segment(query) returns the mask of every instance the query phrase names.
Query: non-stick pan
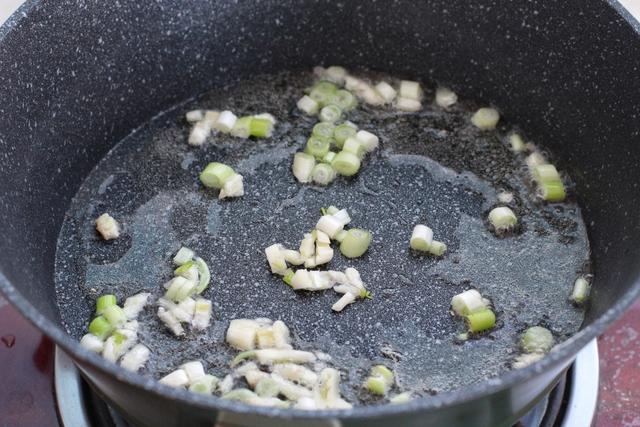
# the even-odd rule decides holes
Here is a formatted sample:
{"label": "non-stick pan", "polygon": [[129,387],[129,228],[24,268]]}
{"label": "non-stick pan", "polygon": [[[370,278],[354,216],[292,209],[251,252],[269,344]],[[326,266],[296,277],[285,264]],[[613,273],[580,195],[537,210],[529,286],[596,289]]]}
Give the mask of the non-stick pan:
{"label": "non-stick pan", "polygon": [[[548,390],[579,349],[615,319],[639,293],[636,240],[640,231],[633,208],[640,193],[634,184],[640,154],[634,144],[640,128],[637,99],[640,80],[636,72],[640,50],[637,28],[618,12],[618,6],[605,2],[536,4],[431,2],[427,4],[350,2],[341,4],[325,2],[158,3],[141,5],[133,2],[110,3],[28,2],[0,32],[0,89],[3,101],[0,119],[0,145],[3,149],[0,215],[5,225],[1,243],[2,290],[19,309],[72,355],[91,384],[132,422],[141,425],[210,425],[215,421],[248,425],[329,424],[337,420],[346,425],[506,425],[514,420]],[[537,365],[462,389],[414,401],[407,405],[364,407],[347,412],[308,413],[257,408],[183,393],[118,369],[81,349],[62,327],[53,285],[55,243],[71,199],[88,173],[116,142],[153,116],[208,89],[243,78],[290,69],[308,69],[320,63],[340,63],[353,69],[365,67],[453,85],[463,97],[500,105],[507,120],[521,124],[526,133],[558,155],[557,163],[573,177],[589,234],[596,283],[583,329]]]}

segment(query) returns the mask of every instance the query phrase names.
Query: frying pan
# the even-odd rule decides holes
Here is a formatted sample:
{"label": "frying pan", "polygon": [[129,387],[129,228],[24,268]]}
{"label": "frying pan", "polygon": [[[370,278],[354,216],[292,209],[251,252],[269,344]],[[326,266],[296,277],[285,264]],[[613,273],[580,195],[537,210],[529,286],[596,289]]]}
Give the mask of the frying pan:
{"label": "frying pan", "polygon": [[[4,226],[1,242],[0,287],[9,300],[71,355],[92,386],[135,425],[210,425],[216,421],[244,425],[426,425],[509,425],[551,387],[579,350],[623,312],[640,293],[637,239],[640,234],[640,221],[634,213],[640,193],[635,183],[640,155],[635,145],[640,129],[638,104],[640,43],[637,26],[615,2],[560,2],[556,3],[467,2],[349,2],[340,5],[325,1],[291,2],[165,2],[152,4],[30,1],[0,30],[0,144],[2,151],[0,217]],[[463,97],[500,105],[506,118],[558,155],[557,164],[573,178],[590,239],[595,282],[583,329],[538,364],[465,388],[400,405],[363,407],[347,412],[308,413],[251,407],[171,390],[145,378],[122,371],[80,348],[63,327],[53,284],[56,241],[69,204],[84,178],[117,141],[159,112],[212,88],[260,73],[309,68],[320,63],[339,63],[351,68],[366,67],[430,81],[449,81]]]}

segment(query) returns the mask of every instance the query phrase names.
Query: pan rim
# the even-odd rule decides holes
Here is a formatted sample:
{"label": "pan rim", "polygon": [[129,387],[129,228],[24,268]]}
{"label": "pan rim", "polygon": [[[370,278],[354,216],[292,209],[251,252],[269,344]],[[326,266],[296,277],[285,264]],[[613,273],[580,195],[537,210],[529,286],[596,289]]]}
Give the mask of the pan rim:
{"label": "pan rim", "polygon": [[[118,365],[108,362],[96,354],[85,349],[64,330],[39,312],[12,284],[0,270],[0,291],[18,311],[43,333],[61,347],[75,360],[86,364],[106,375],[129,386],[140,388],[157,396],[188,405],[194,405],[207,410],[223,411],[240,414],[292,419],[323,420],[335,418],[348,419],[360,419],[386,417],[415,412],[449,408],[495,394],[531,379],[539,373],[561,364],[575,356],[579,350],[599,335],[625,312],[640,295],[640,277],[637,278],[631,288],[602,315],[589,325],[559,345],[545,358],[525,368],[506,372],[497,377],[485,380],[470,386],[432,396],[415,399],[405,404],[393,405],[358,406],[348,410],[307,411],[298,409],[286,409],[257,407],[216,397],[202,396],[183,390],[175,389],[143,376],[126,370]],[[26,0],[7,20],[0,28],[0,43],[15,29],[30,11],[45,0]],[[640,37],[640,23],[616,0],[602,0],[605,4],[614,9],[627,23],[636,34]]]}

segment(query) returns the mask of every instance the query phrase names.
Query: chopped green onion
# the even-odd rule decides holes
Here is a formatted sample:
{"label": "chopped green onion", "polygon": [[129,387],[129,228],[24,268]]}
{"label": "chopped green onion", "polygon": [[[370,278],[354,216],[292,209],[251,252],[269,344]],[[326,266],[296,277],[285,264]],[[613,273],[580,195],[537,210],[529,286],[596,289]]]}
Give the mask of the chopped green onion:
{"label": "chopped green onion", "polygon": [[539,151],[535,151],[526,157],[525,161],[529,169],[532,171],[536,166],[546,164],[547,162],[546,158]]}
{"label": "chopped green onion", "polygon": [[517,224],[517,218],[514,212],[510,208],[506,207],[497,207],[490,211],[488,218],[496,233],[501,233],[509,231],[513,229]]}
{"label": "chopped green onion", "polygon": [[195,302],[194,312],[191,324],[194,330],[204,330],[209,326],[211,317],[212,309],[212,305],[211,301],[202,298],[198,298]]}
{"label": "chopped green onion", "polygon": [[258,397],[253,391],[247,389],[241,388],[243,389],[236,389],[229,392],[221,396],[222,399],[232,400],[244,402],[247,402],[254,399]]}
{"label": "chopped green onion", "polygon": [[522,335],[520,344],[524,351],[528,353],[546,353],[553,347],[554,341],[553,336],[549,330],[540,326],[535,326],[527,329]]}
{"label": "chopped green onion", "polygon": [[314,115],[318,113],[320,106],[315,100],[305,94],[303,97],[299,99],[297,103],[297,107],[308,115]]}
{"label": "chopped green onion", "polygon": [[367,152],[371,152],[378,148],[379,144],[379,138],[372,133],[365,130],[361,130],[357,132],[356,138],[364,147]]}
{"label": "chopped green onion", "polygon": [[258,329],[260,329],[260,324],[254,320],[248,319],[233,319],[230,323],[226,333],[226,341],[230,346],[239,350],[251,350],[255,348],[256,334]]}
{"label": "chopped green onion", "polygon": [[399,97],[404,98],[420,101],[423,95],[422,89],[419,82],[403,80],[400,83],[398,94]]}
{"label": "chopped green onion", "polygon": [[287,285],[291,286],[292,280],[294,275],[294,271],[291,269],[287,269],[284,274],[283,279],[283,280]]}
{"label": "chopped green onion", "polygon": [[300,252],[295,250],[283,249],[282,252],[285,259],[287,263],[295,265],[299,265],[303,264],[305,260],[302,256]]}
{"label": "chopped green onion", "polygon": [[338,174],[345,176],[350,176],[355,175],[358,171],[360,167],[361,163],[359,157],[352,153],[344,151],[340,151],[335,157],[331,164]]}
{"label": "chopped green onion", "polygon": [[422,105],[420,101],[412,99],[402,97],[398,97],[396,101],[396,108],[399,110],[409,112],[414,112],[418,111],[422,109]]}
{"label": "chopped green onion", "polygon": [[115,329],[112,325],[104,316],[99,316],[94,318],[89,325],[88,329],[91,334],[95,336],[101,340],[105,340],[111,333]]}
{"label": "chopped green onion", "polygon": [[347,72],[345,68],[338,66],[329,66],[324,72],[324,77],[328,80],[334,83],[339,84],[343,84]]}
{"label": "chopped green onion", "polygon": [[395,89],[391,85],[384,81],[380,81],[374,88],[381,97],[386,103],[391,103],[396,97],[397,93]]}
{"label": "chopped green onion", "polygon": [[362,159],[366,153],[365,146],[356,137],[352,137],[347,139],[344,143],[342,150],[343,152],[347,152],[351,153],[355,155],[360,159]]}
{"label": "chopped green onion", "polygon": [[338,89],[338,88],[335,83],[329,81],[323,80],[321,80],[314,84],[315,85],[311,88],[311,92],[318,91],[318,92],[329,93],[335,93]]}
{"label": "chopped green onion", "polygon": [[324,163],[331,164],[334,159],[336,155],[336,153],[332,151],[329,151],[322,159],[321,161]]}
{"label": "chopped green onion", "polygon": [[272,121],[266,118],[259,118],[253,117],[250,123],[250,135],[255,137],[266,138],[271,136],[273,131],[274,126]]}
{"label": "chopped green onion", "polygon": [[338,232],[334,238],[334,240],[335,240],[340,243],[343,241],[347,234],[347,230],[340,230],[342,231]]}
{"label": "chopped green onion", "polygon": [[255,358],[259,363],[267,365],[275,363],[287,362],[304,364],[305,363],[313,363],[317,358],[313,353],[305,351],[285,349],[260,349],[241,352],[232,360],[231,367],[235,366],[243,360]]}
{"label": "chopped green onion", "polygon": [[287,266],[283,251],[282,245],[278,244],[273,244],[265,249],[264,251],[272,273],[282,275],[286,272]]}
{"label": "chopped green onion", "polygon": [[410,392],[404,392],[390,398],[389,401],[392,404],[399,404],[406,403],[412,400],[412,393]]}
{"label": "chopped green onion", "polygon": [[348,138],[355,137],[358,128],[351,124],[347,123],[343,123],[335,127],[334,131],[333,136],[336,142],[336,146],[339,148],[342,148],[344,143]]}
{"label": "chopped green onion", "polygon": [[334,215],[340,211],[336,206],[330,205],[332,206],[327,207],[324,214],[329,215]]}
{"label": "chopped green onion", "polygon": [[102,315],[113,327],[117,328],[122,326],[127,320],[126,314],[122,308],[116,305],[112,305],[105,308]]}
{"label": "chopped green onion", "polygon": [[265,377],[258,382],[255,387],[255,392],[258,396],[263,397],[276,397],[280,393],[280,389],[277,382],[273,379],[269,377]]}
{"label": "chopped green onion", "polygon": [[187,141],[189,145],[195,146],[199,146],[203,145],[206,141],[211,132],[211,126],[208,122],[203,120],[195,123],[191,130]]}
{"label": "chopped green onion", "polygon": [[340,219],[336,218],[332,215],[322,215],[316,225],[316,229],[321,231],[325,233],[332,239],[343,229],[344,223]]}
{"label": "chopped green onion", "polygon": [[474,289],[470,289],[454,296],[451,301],[452,310],[459,316],[465,316],[488,308],[487,305],[479,292]]}
{"label": "chopped green onion", "polygon": [[237,116],[231,111],[226,110],[221,112],[220,113],[215,123],[215,127],[222,132],[228,133],[232,130],[237,120]]}
{"label": "chopped green onion", "polygon": [[193,111],[188,111],[185,115],[186,120],[191,123],[200,121],[200,120],[204,119],[204,111],[202,110],[191,110]]}
{"label": "chopped green onion", "polygon": [[98,231],[104,240],[111,240],[119,237],[120,233],[119,225],[117,221],[111,216],[107,213],[102,213],[95,221],[96,230]]}
{"label": "chopped green onion", "polygon": [[580,277],[576,279],[570,299],[575,303],[579,305],[584,303],[589,295],[590,287],[589,283],[584,277]]}
{"label": "chopped green onion", "polygon": [[115,295],[110,294],[106,294],[99,297],[96,302],[96,314],[99,315],[103,314],[104,310],[108,307],[110,306],[117,305],[117,300]]}
{"label": "chopped green onion", "polygon": [[331,104],[322,108],[319,114],[319,119],[324,122],[328,122],[333,123],[339,120],[342,114],[342,110],[337,105]]}
{"label": "chopped green onion", "polygon": [[357,228],[354,228],[347,231],[346,235],[341,242],[340,247],[340,251],[346,258],[356,258],[362,256],[367,250],[372,240],[372,235],[370,231]]}
{"label": "chopped green onion", "polygon": [[553,183],[561,181],[560,175],[554,165],[550,164],[543,164],[534,166],[532,173],[534,180],[540,184],[549,183]]}
{"label": "chopped green onion", "polygon": [[433,240],[431,245],[429,249],[429,251],[432,255],[437,256],[441,256],[446,252],[447,248],[446,244],[442,242]]}
{"label": "chopped green onion", "polygon": [[429,250],[433,241],[433,233],[432,229],[422,224],[419,224],[414,227],[410,241],[410,247],[415,250],[425,252]]}
{"label": "chopped green onion", "polygon": [[334,128],[334,124],[327,122],[319,122],[313,127],[312,134],[314,136],[317,138],[329,141],[333,140]]}
{"label": "chopped green onion", "polygon": [[333,181],[336,177],[336,173],[334,169],[330,165],[326,163],[317,163],[312,172],[312,178],[313,182],[319,185],[327,185]]}
{"label": "chopped green onion", "polygon": [[308,139],[305,150],[306,153],[315,157],[315,159],[319,160],[323,159],[325,155],[329,152],[330,146],[330,142],[324,139],[313,136]]}
{"label": "chopped green onion", "polygon": [[293,174],[299,182],[303,183],[307,183],[311,181],[312,173],[313,169],[315,165],[315,159],[312,155],[300,152],[297,152],[294,156],[292,167]]}
{"label": "chopped green onion", "polygon": [[553,202],[560,202],[564,200],[566,196],[565,188],[561,181],[554,182],[547,182],[540,185],[538,192],[541,198],[546,201]]}
{"label": "chopped green onion", "polygon": [[216,387],[219,381],[217,377],[208,374],[203,377],[192,383],[189,387],[189,391],[202,394],[208,395],[212,394]]}
{"label": "chopped green onion", "polygon": [[491,130],[495,128],[500,118],[499,112],[496,109],[483,107],[477,110],[474,114],[471,119],[472,124],[478,128],[482,130]]}
{"label": "chopped green onion", "polygon": [[185,273],[186,275],[192,267],[195,266],[195,262],[191,260],[183,264],[174,270],[174,275],[176,276],[180,276],[185,277]]}
{"label": "chopped green onion", "polygon": [[173,260],[174,264],[178,265],[182,265],[192,260],[195,255],[195,252],[190,249],[185,247],[181,247],[174,257]]}
{"label": "chopped green onion", "polygon": [[394,375],[392,371],[382,365],[377,365],[372,368],[370,375],[367,379],[365,383],[365,387],[372,393],[379,395],[385,395],[388,391],[394,381]]}
{"label": "chopped green onion", "polygon": [[251,123],[253,119],[251,116],[246,116],[237,119],[233,126],[234,127],[230,130],[231,135],[242,138],[248,138],[250,134]]}
{"label": "chopped green onion", "polygon": [[321,81],[315,84],[309,93],[309,97],[318,103],[321,107],[326,105],[330,103],[337,90],[336,85],[330,82],[325,81]]}
{"label": "chopped green onion", "polygon": [[329,103],[337,106],[343,111],[347,111],[351,110],[357,106],[357,101],[354,95],[350,92],[346,90],[342,89],[337,91],[330,98]]}
{"label": "chopped green onion", "polygon": [[204,186],[211,188],[220,189],[224,186],[225,183],[235,175],[235,171],[230,167],[224,164],[216,162],[212,162],[207,165],[200,175],[200,179]]}
{"label": "chopped green onion", "polygon": [[210,272],[208,266],[204,260],[196,256],[195,261],[199,274],[199,281],[198,285],[195,290],[196,293],[199,294],[203,292],[208,286],[210,282]]}
{"label": "chopped green onion", "polygon": [[473,313],[468,314],[466,318],[470,332],[481,332],[493,328],[495,325],[496,317],[492,310],[487,308]]}
{"label": "chopped green onion", "polygon": [[442,108],[448,108],[455,104],[458,100],[457,96],[454,92],[449,89],[445,87],[437,87],[435,97],[436,104]]}
{"label": "chopped green onion", "polygon": [[511,146],[511,150],[516,153],[518,153],[522,152],[526,150],[526,145],[523,139],[519,134],[514,132],[509,135],[508,139]]}

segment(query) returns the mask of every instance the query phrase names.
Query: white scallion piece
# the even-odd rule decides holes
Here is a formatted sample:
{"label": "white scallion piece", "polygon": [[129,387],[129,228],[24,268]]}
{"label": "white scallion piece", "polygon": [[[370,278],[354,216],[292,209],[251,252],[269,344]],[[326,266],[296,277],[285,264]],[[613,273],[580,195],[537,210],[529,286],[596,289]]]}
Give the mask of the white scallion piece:
{"label": "white scallion piece", "polygon": [[271,328],[273,332],[274,343],[275,349],[291,349],[290,340],[290,333],[289,329],[284,322],[278,320],[273,323]]}
{"label": "white scallion piece", "polygon": [[172,312],[172,311],[168,310],[163,307],[159,307],[157,313],[158,318],[169,328],[174,335],[180,336],[184,335],[184,330],[180,323]]}
{"label": "white scallion piece", "polygon": [[102,355],[105,359],[114,363],[136,343],[137,339],[137,335],[134,331],[123,329],[118,329],[105,341]]}
{"label": "white scallion piece", "polygon": [[312,181],[318,185],[325,186],[329,184],[334,181],[337,175],[336,171],[328,164],[324,163],[319,163],[314,166],[312,173]]}
{"label": "white scallion piece", "polygon": [[303,259],[306,260],[314,256],[315,252],[315,239],[311,233],[305,233],[303,239],[300,244],[299,251]]}
{"label": "white scallion piece", "polygon": [[356,138],[364,147],[367,152],[371,152],[377,149],[379,145],[379,138],[372,133],[365,130],[361,130],[356,133]]}
{"label": "white scallion piece", "polygon": [[307,387],[314,387],[318,380],[318,375],[313,371],[303,366],[290,363],[274,364],[273,372],[288,380],[296,382]]}
{"label": "white scallion piece", "polygon": [[377,365],[372,368],[369,376],[366,380],[364,386],[371,393],[379,395],[386,395],[392,385],[393,385],[395,376],[392,371],[383,365]]}
{"label": "white scallion piece", "polygon": [[451,308],[457,315],[463,317],[469,314],[481,311],[488,308],[486,302],[478,291],[474,289],[470,289],[454,296],[451,301]]}
{"label": "white scallion piece", "polygon": [[189,379],[186,372],[182,369],[178,369],[168,374],[159,380],[160,383],[176,388],[183,388],[189,385]]}
{"label": "white scallion piece", "polygon": [[174,309],[174,313],[180,322],[191,323],[193,319],[195,312],[195,300],[189,297],[188,297],[178,303]]}
{"label": "white scallion piece", "polygon": [[578,277],[574,284],[572,293],[570,297],[571,301],[572,301],[576,304],[583,304],[589,296],[590,289],[590,285],[588,281],[583,277]]}
{"label": "white scallion piece", "polygon": [[349,285],[350,283],[345,273],[338,271],[329,270],[327,272],[330,276],[332,280],[336,283],[343,285]]}
{"label": "white scallion piece", "polygon": [[202,110],[194,110],[187,112],[185,115],[186,120],[191,123],[200,121],[200,120],[204,119],[204,111]]}
{"label": "white scallion piece", "polygon": [[223,394],[230,392],[233,388],[235,380],[233,376],[231,374],[227,374],[219,383],[218,386],[218,390]]}
{"label": "white scallion piece", "polygon": [[419,101],[421,101],[423,96],[423,92],[419,82],[405,80],[401,80],[398,92],[398,98],[404,98]]}
{"label": "white scallion piece", "polygon": [[129,371],[136,372],[144,367],[150,356],[150,351],[147,347],[142,344],[137,344],[123,356],[120,362],[121,366]]}
{"label": "white scallion piece", "polygon": [[457,103],[458,98],[456,94],[451,90],[445,87],[437,87],[435,97],[436,104],[442,108],[448,108],[452,106]]}
{"label": "white scallion piece", "polygon": [[125,314],[127,318],[131,320],[137,318],[140,313],[144,308],[147,304],[149,298],[151,294],[143,292],[132,296],[127,298],[124,303],[123,308]]}
{"label": "white scallion piece", "polygon": [[212,375],[207,374],[203,377],[189,385],[189,391],[193,392],[207,395],[211,395],[219,382],[218,378]]}
{"label": "white scallion piece", "polygon": [[88,333],[83,336],[80,342],[81,346],[90,351],[100,354],[104,349],[104,342],[99,338],[92,334]]}
{"label": "white scallion piece", "polygon": [[206,110],[204,114],[204,116],[203,121],[209,124],[209,125],[212,130],[214,129],[220,115],[220,112],[216,110]]}
{"label": "white scallion piece", "polygon": [[225,182],[222,188],[219,193],[219,199],[232,198],[236,197],[240,197],[244,195],[243,179],[243,175],[237,174],[234,175]]}
{"label": "white scallion piece", "polygon": [[343,85],[347,73],[346,69],[340,66],[330,66],[324,70],[324,78],[327,80],[339,85]]}
{"label": "white scallion piece", "polygon": [[514,197],[513,193],[509,192],[503,192],[505,191],[498,193],[497,198],[498,201],[505,204],[509,204],[513,202],[514,201]]}
{"label": "white scallion piece", "polygon": [[236,357],[232,362],[232,366],[234,366],[246,359],[254,359],[263,365],[271,365],[275,363],[282,363],[287,362],[300,364],[316,362],[317,358],[313,353],[305,351],[288,349],[261,349],[257,350],[251,350],[240,353]]}
{"label": "white scallion piece", "polygon": [[347,225],[351,222],[351,218],[347,210],[346,209],[342,209],[331,213],[327,213],[331,215],[343,225]]}
{"label": "white scallion piece", "polygon": [[190,384],[195,382],[201,379],[206,375],[204,367],[200,361],[191,361],[183,364],[179,367],[186,373]]}
{"label": "white scallion piece", "polygon": [[297,266],[298,265],[304,264],[305,260],[299,251],[287,249],[282,249],[282,253],[286,262],[293,265]]}
{"label": "white scallion piece", "polygon": [[110,240],[118,238],[120,234],[120,228],[118,222],[111,216],[107,213],[102,213],[95,221],[96,230],[98,231],[104,240]]}
{"label": "white scallion piece", "polygon": [[519,134],[514,132],[515,133],[511,133],[508,137],[509,142],[511,146],[511,150],[516,153],[518,153],[526,151],[527,149],[526,145],[523,139]]}
{"label": "white scallion piece", "polygon": [[314,389],[314,398],[317,405],[321,408],[346,409],[350,408],[353,406],[341,398],[339,385],[340,379],[340,373],[336,370],[332,368],[324,368],[319,375],[319,380]]}
{"label": "white scallion piece", "polygon": [[397,92],[390,84],[384,81],[380,81],[375,87],[375,89],[381,97],[386,103],[390,103],[396,98]]}
{"label": "white scallion piece", "polygon": [[550,351],[554,344],[554,339],[552,333],[546,328],[539,326],[533,326],[524,331],[521,338],[520,344],[523,350],[528,353],[546,353]]}
{"label": "white scallion piece", "polygon": [[232,130],[237,120],[237,116],[232,112],[227,110],[221,112],[216,122],[215,127],[222,132],[228,133]]}
{"label": "white scallion piece", "polygon": [[265,119],[270,121],[271,123],[275,125],[277,122],[276,118],[271,114],[269,113],[259,113],[261,114],[254,115],[253,118],[261,119]]}
{"label": "white scallion piece", "polygon": [[277,385],[280,393],[290,400],[295,401],[303,397],[312,397],[312,392],[304,386],[297,385],[290,381],[282,377],[276,373],[272,373],[271,378]]}
{"label": "white scallion piece", "polygon": [[183,277],[188,280],[194,282],[199,282],[199,274],[198,267],[193,263],[189,263],[178,268],[174,271],[174,275]]}
{"label": "white scallion piece", "polygon": [[296,290],[309,289],[313,286],[311,279],[311,276],[309,271],[305,269],[298,269],[294,274],[291,281],[291,287]]}
{"label": "white scallion piece", "polygon": [[209,327],[211,318],[212,309],[212,305],[211,301],[202,298],[198,298],[195,302],[194,314],[191,323],[193,329],[198,330],[203,330]]}
{"label": "white scallion piece", "polygon": [[330,277],[326,271],[309,271],[311,279],[312,287],[313,290],[322,290],[329,289],[333,286],[333,282],[332,282]]}
{"label": "white scallion piece", "polygon": [[478,128],[482,130],[490,130],[495,129],[500,118],[500,114],[496,109],[484,107],[477,110],[474,114],[471,119],[472,124]]}
{"label": "white scallion piece", "polygon": [[320,106],[319,103],[307,95],[305,95],[298,100],[297,105],[298,109],[299,109],[308,115],[314,115],[318,114]]}
{"label": "white scallion piece", "polygon": [[514,212],[510,208],[506,207],[497,207],[490,211],[488,218],[496,233],[500,234],[512,230],[517,224],[517,218]]}
{"label": "white scallion piece", "polygon": [[122,326],[122,329],[126,329],[135,332],[137,332],[139,328],[139,322],[136,320],[132,320],[127,322]]}
{"label": "white scallion piece", "polygon": [[398,97],[396,101],[395,105],[398,110],[409,112],[416,112],[422,110],[422,105],[420,101],[413,99]]}
{"label": "white scallion piece", "polygon": [[265,249],[264,251],[272,273],[280,275],[284,275],[288,267],[287,266],[282,245],[278,244],[273,244]]}
{"label": "white scallion piece", "polygon": [[255,388],[260,381],[270,376],[265,372],[261,371],[257,369],[248,371],[243,374],[248,384],[251,388]]}
{"label": "white scallion piece", "polygon": [[309,183],[312,178],[312,174],[316,163],[315,158],[311,155],[301,152],[297,152],[294,156],[292,167],[293,174],[299,182],[304,183]]}
{"label": "white scallion piece", "polygon": [[315,410],[320,409],[316,403],[315,399],[308,397],[303,397],[298,400],[294,406],[294,408],[298,409],[307,410]]}
{"label": "white scallion piece", "polygon": [[232,347],[241,350],[251,350],[255,348],[256,344],[256,336],[257,332],[260,328],[260,324],[254,320],[248,319],[233,319],[230,323],[226,333],[226,342]]}
{"label": "white scallion piece", "polygon": [[190,132],[188,139],[188,144],[194,146],[199,146],[203,145],[206,140],[209,136],[211,132],[211,128],[210,124],[206,121],[202,120],[195,123]]}
{"label": "white scallion piece", "polygon": [[322,246],[320,247],[316,246],[316,253],[314,261],[315,266],[326,264],[332,260],[334,254],[334,250],[330,247],[326,247]]}
{"label": "white scallion piece", "polygon": [[323,215],[318,221],[315,228],[325,233],[332,239],[343,229],[344,225],[341,221],[337,219],[332,215]]}
{"label": "white scallion piece", "polygon": [[414,227],[410,241],[410,247],[415,250],[428,252],[430,250],[433,240],[433,233],[432,229],[422,224],[419,224]]}
{"label": "white scallion piece", "polygon": [[165,294],[165,298],[174,301],[178,302],[190,296],[195,292],[196,283],[181,276],[176,276],[164,285],[167,290]]}
{"label": "white scallion piece", "polygon": [[343,310],[346,306],[356,301],[356,297],[353,293],[349,292],[346,292],[348,293],[344,293],[342,297],[335,303],[331,307],[333,311],[339,312]]}
{"label": "white scallion piece", "polygon": [[195,254],[195,252],[190,249],[185,247],[181,247],[176,254],[173,259],[174,264],[180,266],[190,261],[194,258]]}

